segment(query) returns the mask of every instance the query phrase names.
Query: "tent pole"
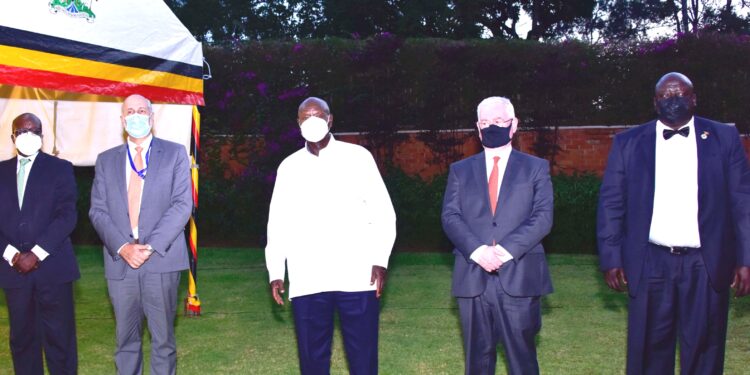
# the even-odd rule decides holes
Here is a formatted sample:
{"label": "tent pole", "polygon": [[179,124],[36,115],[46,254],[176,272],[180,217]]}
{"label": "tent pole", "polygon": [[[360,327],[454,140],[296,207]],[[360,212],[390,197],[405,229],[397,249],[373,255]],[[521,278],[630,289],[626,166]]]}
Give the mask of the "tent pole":
{"label": "tent pole", "polygon": [[193,317],[201,315],[201,304],[197,292],[197,227],[195,221],[198,205],[198,179],[200,140],[200,115],[197,106],[193,105],[192,125],[191,170],[192,183],[193,209],[189,222],[189,266],[190,264],[187,294],[185,301],[185,316]]}

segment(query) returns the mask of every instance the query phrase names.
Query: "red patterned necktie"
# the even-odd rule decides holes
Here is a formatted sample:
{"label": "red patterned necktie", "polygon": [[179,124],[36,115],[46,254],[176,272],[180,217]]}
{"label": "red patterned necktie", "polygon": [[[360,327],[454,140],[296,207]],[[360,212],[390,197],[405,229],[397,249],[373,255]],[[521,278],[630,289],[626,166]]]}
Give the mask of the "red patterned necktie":
{"label": "red patterned necktie", "polygon": [[[131,228],[137,228],[138,226],[142,187],[142,178],[131,168],[130,173],[130,177],[128,189],[128,206]],[[143,169],[142,151],[142,147],[138,146],[135,148],[136,154],[133,161],[136,169],[140,171]]]}

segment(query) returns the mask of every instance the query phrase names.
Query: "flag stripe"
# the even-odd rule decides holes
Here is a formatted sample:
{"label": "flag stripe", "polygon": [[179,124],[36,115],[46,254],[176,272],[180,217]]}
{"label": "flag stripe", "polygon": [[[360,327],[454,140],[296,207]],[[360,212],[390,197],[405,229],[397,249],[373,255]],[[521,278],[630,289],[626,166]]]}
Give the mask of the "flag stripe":
{"label": "flag stripe", "polygon": [[4,84],[70,91],[122,97],[134,94],[141,94],[156,102],[176,103],[181,104],[204,105],[203,93],[183,90],[152,86],[143,84],[137,84],[85,77],[61,73],[10,66],[0,64],[0,79]]}
{"label": "flag stripe", "polygon": [[[52,72],[113,81],[119,81],[132,84],[156,86],[161,87],[196,92],[202,92],[202,80],[175,74],[141,69],[106,63],[51,54],[43,52],[0,45],[0,62],[5,65],[37,70],[44,70]],[[1,76],[0,83],[5,79]]]}
{"label": "flag stripe", "polygon": [[164,59],[147,55],[130,52],[97,45],[14,28],[0,25],[0,45],[4,45],[32,50],[36,50],[59,55],[143,69],[172,73],[194,78],[202,78],[203,72],[203,67],[182,62]]}

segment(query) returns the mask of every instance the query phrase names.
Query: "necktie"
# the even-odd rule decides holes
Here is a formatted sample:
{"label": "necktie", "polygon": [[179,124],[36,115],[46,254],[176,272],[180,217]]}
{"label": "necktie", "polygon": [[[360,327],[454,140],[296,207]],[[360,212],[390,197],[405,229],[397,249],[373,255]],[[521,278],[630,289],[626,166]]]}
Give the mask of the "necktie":
{"label": "necktie", "polygon": [[[131,167],[130,172],[130,177],[128,189],[128,211],[130,219],[131,228],[138,228],[140,206],[142,187],[142,179]],[[142,151],[142,147],[138,146],[136,148],[135,146],[136,154],[133,161],[136,169],[140,171],[143,169]]]}
{"label": "necktie", "polygon": [[689,135],[690,128],[688,127],[683,127],[682,129],[676,130],[667,129],[663,130],[663,136],[665,140],[667,140],[671,138],[676,134],[680,134],[681,136],[686,137]]}
{"label": "necktie", "polygon": [[20,165],[19,170],[17,174],[17,190],[18,194],[19,208],[22,208],[25,186],[25,178],[26,172],[25,167],[31,160],[26,158],[21,158],[19,161]]}
{"label": "necktie", "polygon": [[488,185],[492,214],[495,214],[498,198],[498,180],[499,176],[498,163],[500,157],[498,156],[493,157],[494,162],[492,170],[490,174]]}

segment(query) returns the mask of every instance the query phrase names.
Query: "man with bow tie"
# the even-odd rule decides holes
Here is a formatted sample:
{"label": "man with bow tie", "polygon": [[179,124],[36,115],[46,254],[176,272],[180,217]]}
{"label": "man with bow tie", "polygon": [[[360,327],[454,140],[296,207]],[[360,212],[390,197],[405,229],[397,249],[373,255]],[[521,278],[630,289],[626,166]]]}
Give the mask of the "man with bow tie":
{"label": "man with bow tie", "polygon": [[597,226],[600,263],[607,285],[613,290],[629,292],[627,374],[674,374],[676,340],[680,338],[680,366],[682,374],[721,374],[723,370],[730,288],[735,288],[735,298],[750,294],[750,168],[736,128],[694,115],[697,100],[690,80],[681,73],[665,74],[656,84],[654,102],[658,119],[616,135],[613,142],[600,192]]}

